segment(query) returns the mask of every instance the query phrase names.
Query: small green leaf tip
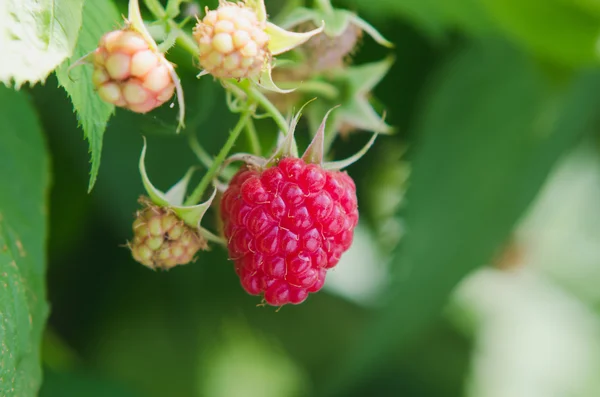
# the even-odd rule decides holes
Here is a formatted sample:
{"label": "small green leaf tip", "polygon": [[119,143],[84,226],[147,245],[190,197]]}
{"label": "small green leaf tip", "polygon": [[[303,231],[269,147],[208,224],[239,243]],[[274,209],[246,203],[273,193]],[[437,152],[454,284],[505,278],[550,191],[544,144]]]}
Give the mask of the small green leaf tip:
{"label": "small green leaf tip", "polygon": [[138,0],[129,0],[128,9],[128,13],[127,22],[129,27],[133,29],[142,35],[147,42],[150,47],[154,51],[159,51],[156,43],[149,32],[144,23],[141,14]]}
{"label": "small green leaf tip", "polygon": [[169,206],[169,202],[167,198],[164,193],[155,187],[151,182],[147,174],[145,164],[145,158],[147,146],[146,138],[144,136],[144,143],[139,162],[139,169],[144,187],[151,201],[155,204],[159,206],[165,207]]}
{"label": "small green leaf tip", "polygon": [[376,132],[362,149],[352,156],[346,159],[338,161],[329,162],[323,163],[323,168],[330,170],[340,170],[349,166],[361,159],[373,145],[378,135]]}
{"label": "small green leaf tip", "polygon": [[267,22],[265,31],[269,36],[268,47],[272,55],[278,55],[288,51],[304,43],[314,36],[322,32],[325,27],[325,22],[321,20],[321,25],[319,28],[306,32],[301,33],[288,31],[272,23]]}
{"label": "small green leaf tip", "polygon": [[200,224],[203,217],[210,207],[215,197],[216,197],[217,189],[214,189],[212,194],[209,199],[203,203],[198,204],[193,206],[172,206],[171,208],[177,215],[181,219],[185,222],[188,226],[200,229],[201,228]]}
{"label": "small green leaf tip", "polygon": [[267,165],[273,164],[279,159],[283,157],[298,157],[298,153],[297,144],[295,138],[295,130],[305,108],[309,103],[313,102],[317,98],[313,98],[305,103],[296,114],[291,121],[287,132],[281,132],[285,134],[273,156],[267,161]]}
{"label": "small green leaf tip", "polygon": [[175,206],[179,206],[183,204],[189,181],[195,170],[195,167],[191,167],[186,173],[182,179],[174,185],[166,192],[165,197],[169,203]]}
{"label": "small green leaf tip", "polygon": [[303,160],[308,163],[312,163],[322,165],[324,157],[324,152],[325,132],[326,124],[329,114],[334,110],[340,106],[338,105],[328,111],[324,117],[313,139],[307,148],[305,152],[302,157]]}

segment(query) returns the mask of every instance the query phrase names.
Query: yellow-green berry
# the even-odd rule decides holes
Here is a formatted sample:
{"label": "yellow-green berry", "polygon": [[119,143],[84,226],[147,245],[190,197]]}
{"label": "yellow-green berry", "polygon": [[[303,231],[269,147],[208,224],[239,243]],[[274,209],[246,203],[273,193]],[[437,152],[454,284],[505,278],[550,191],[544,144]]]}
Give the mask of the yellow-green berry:
{"label": "yellow-green berry", "polygon": [[201,249],[207,249],[207,241],[192,228],[188,226],[173,212],[167,208],[156,206],[143,199],[145,208],[137,213],[137,217],[133,224],[134,239],[129,243],[133,258],[140,263],[152,269],[158,269],[167,270],[177,265],[183,265],[192,261],[196,253]]}

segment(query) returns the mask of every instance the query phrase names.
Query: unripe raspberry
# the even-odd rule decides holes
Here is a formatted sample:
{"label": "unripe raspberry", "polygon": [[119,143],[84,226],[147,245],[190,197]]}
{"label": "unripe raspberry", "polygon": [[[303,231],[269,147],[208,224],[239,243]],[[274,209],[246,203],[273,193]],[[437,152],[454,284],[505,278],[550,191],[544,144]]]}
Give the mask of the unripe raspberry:
{"label": "unripe raspberry", "polygon": [[207,248],[207,243],[203,238],[167,208],[153,205],[149,202],[143,201],[146,207],[137,213],[137,217],[133,224],[134,238],[129,245],[135,260],[152,269],[161,269],[166,270],[178,265],[182,265],[191,262],[198,250]]}
{"label": "unripe raspberry", "polygon": [[109,32],[102,37],[93,55],[94,71],[92,77],[93,84],[101,98],[105,101],[138,113],[146,113],[158,107],[170,99],[174,95],[175,85],[171,73],[171,66],[161,53],[152,48],[143,36],[135,30],[128,29]]}
{"label": "unripe raspberry", "polygon": [[[359,27],[353,24],[349,24],[346,28],[340,35],[331,37],[325,34],[316,37],[303,45],[304,52],[306,53],[308,65],[312,74],[331,69],[344,67],[347,59],[355,52],[360,39],[361,39],[363,32]],[[311,23],[304,28],[307,30],[312,30],[315,26]]]}
{"label": "unripe raspberry", "polygon": [[262,169],[244,166],[233,178],[223,196],[221,204],[221,214],[230,257],[235,262],[235,269],[245,290],[252,295],[264,294],[264,300],[271,305],[299,304],[307,298],[309,293],[319,291],[324,285],[327,270],[336,266],[341,256],[352,244],[354,229],[359,221],[355,183],[345,172],[325,169],[317,164],[306,163],[303,159],[287,157],[279,161],[276,165]]}
{"label": "unripe raspberry", "polygon": [[194,27],[194,36],[199,46],[199,63],[209,73],[218,78],[251,78],[259,76],[266,60],[270,55],[268,47],[269,35],[265,32],[266,22],[260,21],[254,10],[241,3],[232,3],[225,1],[221,1],[219,6],[216,10],[208,11],[205,17]]}

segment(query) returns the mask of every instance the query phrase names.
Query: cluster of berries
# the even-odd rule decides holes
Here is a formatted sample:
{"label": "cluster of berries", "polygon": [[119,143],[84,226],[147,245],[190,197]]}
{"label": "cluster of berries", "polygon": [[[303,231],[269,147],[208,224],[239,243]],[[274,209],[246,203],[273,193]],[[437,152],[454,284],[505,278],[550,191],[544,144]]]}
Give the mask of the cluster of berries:
{"label": "cluster of berries", "polygon": [[[350,175],[339,170],[351,162],[324,163],[325,120],[321,124],[310,146],[301,158],[295,152],[294,131],[297,117],[287,131],[281,131],[286,137],[270,159],[244,155],[245,163],[233,177],[220,196],[219,210],[223,226],[221,238],[199,226],[203,216],[216,195],[201,204],[183,202],[189,174],[168,192],[162,193],[149,182],[144,165],[145,147],[140,162],[140,170],[149,198],[142,199],[143,209],[139,211],[133,225],[134,237],[129,246],[135,259],[149,268],[166,270],[192,261],[199,250],[208,248],[207,240],[222,241],[227,247],[236,272],[244,289],[252,295],[262,295],[267,304],[278,306],[302,303],[311,292],[317,292],[323,287],[327,271],[336,266],[342,255],[351,245],[359,217],[355,185]],[[287,31],[268,21],[263,0],[247,0],[238,4],[221,0],[218,9],[208,10],[193,30],[199,64],[203,70],[200,75],[209,74],[218,79],[250,79],[257,87],[283,93],[271,80],[273,56],[300,46],[325,29],[316,24],[302,32]],[[137,0],[131,0],[128,24],[124,29],[110,32],[102,36],[98,48],[87,58],[94,66],[92,82],[102,100],[138,113],[146,113],[160,106],[182,89],[173,65],[167,61],[142,22]],[[339,34],[317,41],[309,45],[313,54],[318,54],[321,48],[338,49],[332,56],[336,64],[353,49],[361,30],[353,24]],[[324,67],[313,59],[313,71],[320,72]],[[336,43],[336,39],[344,42],[343,51]]]}

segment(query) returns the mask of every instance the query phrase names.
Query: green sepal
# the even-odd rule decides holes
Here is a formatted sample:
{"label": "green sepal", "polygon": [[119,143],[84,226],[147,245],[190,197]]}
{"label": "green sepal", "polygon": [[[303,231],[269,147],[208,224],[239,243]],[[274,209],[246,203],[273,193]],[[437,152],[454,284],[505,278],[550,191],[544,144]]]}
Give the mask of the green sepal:
{"label": "green sepal", "polygon": [[129,0],[128,9],[128,13],[127,22],[130,28],[136,31],[142,35],[149,45],[151,50],[158,51],[158,47],[152,36],[146,27],[143,21],[140,10],[138,0]]}
{"label": "green sepal", "polygon": [[320,27],[310,31],[301,33],[288,31],[270,22],[267,21],[265,31],[269,36],[268,48],[272,55],[278,55],[288,51],[304,43],[314,36],[322,32],[325,27],[325,23],[322,21]]}
{"label": "green sepal", "polygon": [[[390,134],[394,132],[393,128],[385,122],[374,108],[369,99],[372,90],[386,75],[394,61],[391,56],[381,61],[355,66],[347,67],[333,71],[326,77],[327,81],[344,93],[339,108],[332,117],[326,132],[339,133],[341,126],[384,134]],[[323,106],[311,108],[307,111],[311,124],[315,129],[323,116]],[[330,100],[328,106],[332,105]]]}
{"label": "green sepal", "polygon": [[189,182],[196,168],[191,167],[186,173],[182,179],[174,185],[165,193],[165,197],[170,204],[174,206],[181,206],[183,203]]}
{"label": "green sepal", "polygon": [[324,169],[331,170],[340,170],[349,166],[361,159],[373,145],[378,135],[379,134],[375,133],[363,148],[359,151],[353,155],[343,160],[327,162],[322,165]]}
{"label": "green sepal", "polygon": [[260,76],[252,78],[251,79],[256,85],[265,90],[284,94],[289,93],[294,91],[296,89],[287,89],[287,90],[279,88],[274,82],[272,78],[272,67],[270,59],[265,59],[263,68],[262,68]]}
{"label": "green sepal", "polygon": [[326,125],[327,120],[329,115],[333,110],[340,106],[336,106],[328,111],[324,117],[318,129],[311,142],[304,153],[302,159],[307,163],[311,163],[321,165],[323,164],[324,154],[325,131]]}
{"label": "green sepal", "polygon": [[139,168],[143,184],[148,195],[153,204],[172,209],[180,219],[181,219],[189,226],[196,229],[208,240],[215,242],[222,243],[221,239],[202,227],[200,224],[204,215],[210,207],[216,195],[216,188],[209,199],[203,203],[191,206],[184,206],[183,203],[189,182],[195,169],[191,167],[182,178],[165,193],[156,188],[151,182],[147,174],[145,166],[145,157],[147,146],[145,137],[144,144],[141,154],[139,164]]}
{"label": "green sepal", "polygon": [[267,167],[274,164],[279,159],[283,157],[293,157],[298,158],[299,156],[297,144],[295,137],[295,131],[304,109],[309,103],[313,102],[316,98],[313,98],[305,103],[296,114],[291,121],[287,132],[280,132],[286,135],[280,136],[277,148],[271,158],[267,161],[266,165]]}
{"label": "green sepal", "polygon": [[352,15],[350,17],[352,23],[357,26],[366,33],[372,38],[379,44],[385,47],[389,48],[393,48],[394,44],[388,40],[374,27],[366,21],[361,18],[357,15],[348,11],[345,12]]}
{"label": "green sepal", "polygon": [[147,174],[145,164],[145,158],[147,146],[145,136],[144,139],[144,143],[139,162],[139,169],[144,187],[151,201],[155,204],[162,207],[167,207],[170,205],[168,200],[165,194],[154,186],[151,182]]}
{"label": "green sepal", "polygon": [[174,205],[170,207],[177,215],[181,219],[189,226],[195,228],[201,228],[200,224],[203,217],[210,207],[216,195],[217,191],[215,188],[210,198],[203,203],[192,206],[188,206]]}
{"label": "green sepal", "polygon": [[248,8],[252,9],[255,13],[259,22],[262,23],[267,21],[267,14],[265,5],[264,0],[245,0],[245,4]]}
{"label": "green sepal", "polygon": [[349,24],[355,25],[376,41],[380,45],[390,48],[394,47],[393,43],[388,40],[375,28],[370,24],[352,12],[344,9],[334,9],[333,12],[328,12],[300,7],[289,13],[281,23],[282,27],[289,29],[300,24],[310,21],[317,27],[324,21],[325,25],[324,33],[330,37],[337,37],[343,34]]}

